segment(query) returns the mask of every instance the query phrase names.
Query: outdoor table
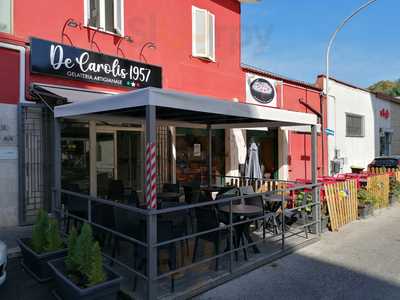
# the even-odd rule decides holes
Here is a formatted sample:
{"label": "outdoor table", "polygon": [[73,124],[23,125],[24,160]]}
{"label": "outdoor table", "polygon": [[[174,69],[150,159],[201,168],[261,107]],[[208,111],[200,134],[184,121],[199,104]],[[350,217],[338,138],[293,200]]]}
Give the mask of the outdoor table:
{"label": "outdoor table", "polygon": [[231,189],[233,187],[221,186],[204,186],[206,187],[201,187],[201,190],[205,192],[209,197],[210,199],[215,200],[218,194],[219,193],[227,191]]}
{"label": "outdoor table", "polygon": [[184,194],[181,192],[159,192],[161,193],[157,193],[157,198],[160,199],[168,201],[172,201],[179,202],[179,198]]}
{"label": "outdoor table", "polygon": [[275,195],[268,195],[270,196],[264,195],[263,194],[263,199],[264,205],[267,209],[269,211],[273,211],[276,207],[277,203],[286,202],[291,198],[287,196],[283,196],[274,194]]}
{"label": "outdoor table", "polygon": [[[261,214],[263,214],[263,208],[253,205],[239,204],[235,204],[230,207],[230,205],[226,205],[219,208],[219,210],[223,212],[229,214],[231,210],[233,214],[243,217],[249,217]],[[240,245],[240,240],[243,233],[246,238],[248,243],[254,243],[250,235],[250,223],[248,222],[243,224],[239,225],[235,228],[238,238],[239,242],[238,243],[238,248]],[[252,245],[254,253],[260,253],[260,251],[256,245]]]}

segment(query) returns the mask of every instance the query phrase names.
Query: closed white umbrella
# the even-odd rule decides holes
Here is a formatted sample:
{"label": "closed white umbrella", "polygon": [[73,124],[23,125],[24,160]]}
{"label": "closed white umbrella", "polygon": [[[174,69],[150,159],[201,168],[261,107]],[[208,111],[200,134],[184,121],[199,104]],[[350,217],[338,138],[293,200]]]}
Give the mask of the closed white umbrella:
{"label": "closed white umbrella", "polygon": [[248,178],[258,179],[262,179],[262,174],[260,165],[259,161],[258,148],[255,142],[251,143],[249,148],[248,151],[248,157],[246,165],[245,176]]}

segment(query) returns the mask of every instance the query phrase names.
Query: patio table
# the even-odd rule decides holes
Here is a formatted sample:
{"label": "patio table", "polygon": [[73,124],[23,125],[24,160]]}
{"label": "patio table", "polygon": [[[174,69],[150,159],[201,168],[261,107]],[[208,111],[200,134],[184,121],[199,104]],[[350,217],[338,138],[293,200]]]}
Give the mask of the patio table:
{"label": "patio table", "polygon": [[[264,213],[262,208],[254,205],[238,204],[233,204],[232,207],[232,214],[242,217],[249,217],[258,215]],[[244,234],[246,238],[248,243],[253,243],[250,233],[250,222],[238,225],[235,228],[239,240],[238,243],[238,247],[240,246],[240,242],[243,234]],[[219,210],[225,213],[229,214],[231,210],[230,204],[219,208]],[[260,253],[260,251],[256,244],[252,246],[254,253]]]}
{"label": "patio table", "polygon": [[201,190],[205,192],[208,195],[210,199],[215,200],[218,194],[229,190],[233,188],[232,187],[222,186],[204,186],[206,187],[201,187]]}
{"label": "patio table", "polygon": [[171,201],[179,202],[180,197],[184,195],[183,194],[182,192],[159,192],[161,193],[157,193],[157,198],[162,200]]}

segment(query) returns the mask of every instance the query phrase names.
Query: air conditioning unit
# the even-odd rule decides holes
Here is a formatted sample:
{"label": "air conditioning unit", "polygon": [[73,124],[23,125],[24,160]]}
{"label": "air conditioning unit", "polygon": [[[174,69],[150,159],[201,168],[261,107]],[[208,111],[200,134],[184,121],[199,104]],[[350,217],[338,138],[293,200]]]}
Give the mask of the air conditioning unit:
{"label": "air conditioning unit", "polygon": [[332,175],[334,175],[340,173],[343,167],[343,160],[341,159],[335,159],[331,161],[331,171]]}

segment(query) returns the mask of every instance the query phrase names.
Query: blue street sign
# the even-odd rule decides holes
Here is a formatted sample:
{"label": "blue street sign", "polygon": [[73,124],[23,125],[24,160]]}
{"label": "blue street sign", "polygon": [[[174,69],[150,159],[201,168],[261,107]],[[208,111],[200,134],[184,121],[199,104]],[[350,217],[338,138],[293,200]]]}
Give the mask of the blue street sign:
{"label": "blue street sign", "polygon": [[334,130],[327,128],[326,127],[325,132],[328,136],[331,135],[329,136],[334,136],[335,134]]}

